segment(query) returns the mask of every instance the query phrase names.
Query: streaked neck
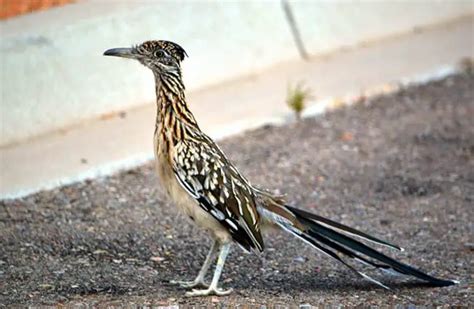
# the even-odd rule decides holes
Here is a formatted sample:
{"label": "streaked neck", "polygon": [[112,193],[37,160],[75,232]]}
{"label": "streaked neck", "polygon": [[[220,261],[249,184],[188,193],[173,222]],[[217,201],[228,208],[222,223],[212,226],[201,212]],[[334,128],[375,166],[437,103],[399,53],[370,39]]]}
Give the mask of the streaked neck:
{"label": "streaked neck", "polygon": [[181,72],[179,71],[162,74],[155,74],[157,105],[157,116],[156,123],[157,129],[168,130],[174,138],[181,139],[185,138],[191,134],[193,130],[199,130],[198,125],[186,102],[185,92],[185,88],[181,78]]}

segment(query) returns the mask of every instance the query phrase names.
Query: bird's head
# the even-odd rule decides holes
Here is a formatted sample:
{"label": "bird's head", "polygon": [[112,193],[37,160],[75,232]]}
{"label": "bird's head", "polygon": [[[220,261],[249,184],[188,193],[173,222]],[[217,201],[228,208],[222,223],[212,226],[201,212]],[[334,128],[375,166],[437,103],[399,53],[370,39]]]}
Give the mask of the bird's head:
{"label": "bird's head", "polygon": [[164,74],[168,72],[175,72],[180,70],[180,64],[187,55],[183,48],[177,44],[169,41],[161,40],[157,40],[153,41],[147,41],[139,45],[128,48],[115,48],[109,49],[104,52],[104,55],[109,56],[114,56],[133,59],[137,60],[144,65],[149,68],[154,72],[160,74]]}

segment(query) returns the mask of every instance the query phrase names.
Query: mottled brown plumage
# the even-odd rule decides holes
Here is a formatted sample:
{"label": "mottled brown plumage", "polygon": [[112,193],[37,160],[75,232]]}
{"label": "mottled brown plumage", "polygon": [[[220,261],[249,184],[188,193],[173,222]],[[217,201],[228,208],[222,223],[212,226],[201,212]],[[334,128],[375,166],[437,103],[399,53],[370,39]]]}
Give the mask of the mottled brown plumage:
{"label": "mottled brown plumage", "polygon": [[[379,269],[414,276],[437,286],[452,285],[453,281],[434,278],[414,268],[388,257],[345,234],[356,236],[375,243],[398,249],[400,248],[349,227],[287,205],[283,199],[252,185],[235,167],[220,149],[199,127],[186,102],[185,91],[181,73],[181,64],[187,53],[177,43],[162,41],[148,41],[134,47],[108,50],[103,54],[135,59],[152,70],[156,82],[157,112],[154,137],[154,146],[156,161],[156,167],[161,185],[167,192],[172,202],[199,226],[209,231],[215,240],[203,266],[196,279],[189,282],[177,282],[184,287],[206,286],[203,290],[196,289],[186,294],[190,296],[207,295],[211,294],[224,295],[231,292],[218,288],[218,283],[231,241],[239,244],[244,250],[259,252],[265,250],[261,231],[264,225],[276,226],[286,231],[340,262],[361,276],[385,288],[386,286],[354,268],[345,259],[361,262]],[[203,278],[220,248],[220,251],[212,281],[208,287]]]}

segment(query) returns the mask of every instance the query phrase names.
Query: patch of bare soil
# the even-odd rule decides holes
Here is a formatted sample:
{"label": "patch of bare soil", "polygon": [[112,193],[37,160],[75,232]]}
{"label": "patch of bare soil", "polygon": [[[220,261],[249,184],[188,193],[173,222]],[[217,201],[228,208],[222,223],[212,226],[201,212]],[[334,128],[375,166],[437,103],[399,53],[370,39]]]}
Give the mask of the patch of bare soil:
{"label": "patch of bare soil", "polygon": [[168,283],[170,279],[195,277],[211,243],[205,234],[194,227],[169,204],[158,187],[152,163],[110,177],[79,183],[19,199],[0,202],[0,304],[6,307],[15,304],[163,305],[176,304],[238,305],[339,304],[348,305],[473,305],[473,275],[474,159],[474,76],[457,75],[438,82],[408,88],[392,95],[378,97],[361,104],[297,123],[280,127],[269,126],[222,141],[221,146],[254,183],[286,193],[291,203],[386,239],[407,249],[404,253],[386,252],[437,276],[461,280],[461,285],[444,288],[430,288],[412,279],[392,278],[376,273],[371,274],[393,287],[393,291],[385,291],[364,280],[295,239],[280,232],[266,236],[266,252],[259,257],[244,254],[235,246],[226,264],[222,280],[224,287],[234,287],[235,292],[229,297],[183,298],[184,291]]}

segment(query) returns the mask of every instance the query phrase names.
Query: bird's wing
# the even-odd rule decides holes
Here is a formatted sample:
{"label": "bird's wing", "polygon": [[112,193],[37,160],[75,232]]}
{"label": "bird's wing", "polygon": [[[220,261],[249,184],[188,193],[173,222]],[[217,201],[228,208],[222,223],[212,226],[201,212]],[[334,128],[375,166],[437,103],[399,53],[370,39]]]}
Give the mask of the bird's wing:
{"label": "bird's wing", "polygon": [[264,245],[260,230],[260,218],[256,208],[255,197],[251,186],[248,182],[227,159],[223,153],[214,142],[205,136],[203,141],[197,142],[190,140],[181,141],[175,145],[175,151],[173,157],[173,170],[178,181],[181,185],[198,203],[201,207],[227,228],[234,240],[247,250],[256,249],[262,252]]}

